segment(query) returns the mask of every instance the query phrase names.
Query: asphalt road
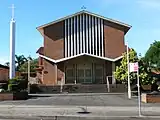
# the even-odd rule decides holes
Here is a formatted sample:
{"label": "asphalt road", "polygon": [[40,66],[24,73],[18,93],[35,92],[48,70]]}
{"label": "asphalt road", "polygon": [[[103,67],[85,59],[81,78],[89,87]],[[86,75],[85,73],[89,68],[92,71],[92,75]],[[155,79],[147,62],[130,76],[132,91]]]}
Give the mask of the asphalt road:
{"label": "asphalt road", "polygon": [[[156,104],[148,104],[142,103],[142,114],[146,117],[143,117],[139,118],[138,115],[137,98],[132,98],[134,99],[129,100],[125,94],[93,94],[87,95],[89,94],[61,95],[48,95],[44,94],[46,95],[36,95],[38,96],[33,95],[31,99],[27,100],[15,101],[1,101],[0,104],[0,119],[14,119],[29,120],[27,119],[34,120],[87,120],[145,120],[143,119],[150,120],[159,120],[160,118],[160,104],[154,103]],[[89,112],[89,114],[83,114],[80,112],[84,112],[85,111]]]}
{"label": "asphalt road", "polygon": [[159,118],[147,117],[104,117],[106,118],[102,117],[104,118],[98,117],[99,118],[95,117],[87,117],[89,118],[83,117],[71,117],[67,116],[69,117],[64,116],[66,117],[62,116],[57,116],[55,117],[0,117],[1,120],[7,120],[5,119],[10,120],[159,120]]}

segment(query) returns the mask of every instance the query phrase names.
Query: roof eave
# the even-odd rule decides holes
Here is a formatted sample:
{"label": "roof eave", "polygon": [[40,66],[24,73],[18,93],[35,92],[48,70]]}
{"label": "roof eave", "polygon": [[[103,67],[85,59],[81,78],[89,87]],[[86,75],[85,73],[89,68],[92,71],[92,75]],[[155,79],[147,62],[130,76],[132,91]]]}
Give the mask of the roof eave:
{"label": "roof eave", "polygon": [[41,31],[43,28],[48,26],[59,22],[69,18],[80,14],[83,13],[89,14],[103,19],[107,21],[109,21],[117,24],[123,26],[127,28],[125,32],[126,34],[128,31],[132,26],[128,24],[115,20],[102,16],[88,11],[82,10],[82,11],[69,15],[65,17],[63,17],[54,21],[48,23],[40,26],[36,28],[38,29],[37,30],[41,33]]}
{"label": "roof eave", "polygon": [[96,58],[108,61],[115,62],[123,58],[123,56],[120,56],[116,58],[112,59],[113,58],[102,57],[90,54],[85,53],[81,53],[83,54],[79,54],[74,56],[69,57],[56,60],[53,59],[43,55],[39,54],[39,57],[41,57],[54,63],[58,63],[66,61],[72,59],[82,56],[84,56],[84,55]]}

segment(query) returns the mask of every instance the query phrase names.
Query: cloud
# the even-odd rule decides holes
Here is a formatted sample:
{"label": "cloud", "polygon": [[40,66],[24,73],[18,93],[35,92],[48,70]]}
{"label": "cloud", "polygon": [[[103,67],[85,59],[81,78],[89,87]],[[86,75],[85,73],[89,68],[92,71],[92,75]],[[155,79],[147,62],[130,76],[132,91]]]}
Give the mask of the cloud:
{"label": "cloud", "polygon": [[149,9],[160,10],[160,0],[137,0],[137,2],[141,7]]}

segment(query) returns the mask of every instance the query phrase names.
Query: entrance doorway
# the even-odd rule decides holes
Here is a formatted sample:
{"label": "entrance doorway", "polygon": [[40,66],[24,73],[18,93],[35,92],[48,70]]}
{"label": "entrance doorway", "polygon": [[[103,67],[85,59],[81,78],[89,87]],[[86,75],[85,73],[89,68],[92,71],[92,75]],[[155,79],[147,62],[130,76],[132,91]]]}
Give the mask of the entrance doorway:
{"label": "entrance doorway", "polygon": [[85,65],[87,64],[81,64],[77,66],[77,83],[92,83],[92,69],[91,65],[87,65],[89,64]]}

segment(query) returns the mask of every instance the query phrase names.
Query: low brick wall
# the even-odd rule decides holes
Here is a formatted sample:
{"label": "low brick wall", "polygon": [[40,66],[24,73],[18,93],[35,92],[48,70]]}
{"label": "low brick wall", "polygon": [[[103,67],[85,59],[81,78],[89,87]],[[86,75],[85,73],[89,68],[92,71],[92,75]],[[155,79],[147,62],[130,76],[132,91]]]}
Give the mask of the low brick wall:
{"label": "low brick wall", "polygon": [[160,95],[155,95],[144,93],[141,95],[141,101],[145,103],[160,103]]}
{"label": "low brick wall", "polygon": [[146,91],[151,91],[151,85],[142,85],[142,88]]}
{"label": "low brick wall", "polygon": [[0,101],[7,100],[13,100],[13,93],[0,93]]}
{"label": "low brick wall", "polygon": [[15,93],[0,93],[0,101],[9,100],[24,100],[28,99],[28,92],[17,92]]}

